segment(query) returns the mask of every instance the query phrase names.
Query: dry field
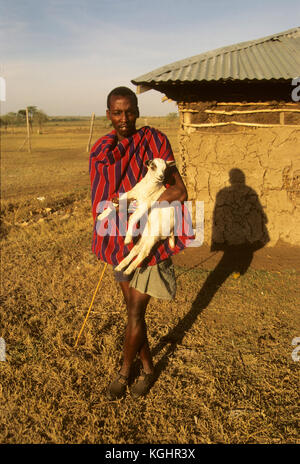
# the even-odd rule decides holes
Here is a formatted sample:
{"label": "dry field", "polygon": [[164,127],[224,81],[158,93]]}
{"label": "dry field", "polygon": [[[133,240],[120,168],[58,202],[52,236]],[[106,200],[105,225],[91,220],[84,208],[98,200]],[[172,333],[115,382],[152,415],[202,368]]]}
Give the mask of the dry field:
{"label": "dry field", "polygon": [[[276,271],[249,268],[243,276],[228,273],[219,266],[209,269],[201,264],[192,266],[176,265],[178,291],[173,303],[152,299],[147,312],[149,338],[158,375],[154,386],[145,398],[135,401],[128,395],[122,400],[111,402],[106,399],[105,388],[119,366],[126,318],[120,290],[114,282],[110,268],[106,273],[78,347],[74,350],[74,344],[88,308],[102,268],[91,253],[92,222],[86,145],[88,137],[88,121],[72,123],[48,124],[41,135],[34,134],[32,155],[20,150],[25,137],[24,128],[2,134],[1,146],[2,184],[2,243],[0,336],[6,341],[6,360],[0,363],[0,442],[12,444],[70,443],[171,443],[180,444],[223,443],[227,444],[282,443],[299,443],[299,362],[292,359],[292,340],[300,335],[299,298],[299,270],[289,266]],[[169,137],[173,146],[177,151],[176,124],[157,118],[147,122],[162,129]],[[109,130],[98,122],[94,134],[93,140]],[[137,374],[138,360],[133,375]]]}

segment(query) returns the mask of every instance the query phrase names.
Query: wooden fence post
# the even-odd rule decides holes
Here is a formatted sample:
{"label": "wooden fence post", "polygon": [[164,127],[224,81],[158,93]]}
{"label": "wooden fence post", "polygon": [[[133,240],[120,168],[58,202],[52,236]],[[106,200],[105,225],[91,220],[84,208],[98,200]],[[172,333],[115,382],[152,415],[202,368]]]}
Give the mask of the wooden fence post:
{"label": "wooden fence post", "polygon": [[90,150],[90,146],[93,132],[94,121],[95,117],[95,113],[93,111],[91,118],[90,131],[89,138],[86,151],[87,151],[88,154]]}
{"label": "wooden fence post", "polygon": [[26,107],[26,116],[27,130],[27,134],[28,148],[28,152],[31,153],[31,146],[30,129],[29,118],[28,107]]}

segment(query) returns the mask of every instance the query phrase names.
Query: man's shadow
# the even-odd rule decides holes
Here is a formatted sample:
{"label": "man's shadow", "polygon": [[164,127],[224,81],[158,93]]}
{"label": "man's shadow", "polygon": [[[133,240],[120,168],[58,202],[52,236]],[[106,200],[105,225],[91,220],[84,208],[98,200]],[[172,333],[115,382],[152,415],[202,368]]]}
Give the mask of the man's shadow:
{"label": "man's shadow", "polygon": [[213,213],[212,240],[211,251],[223,251],[223,255],[216,267],[208,276],[192,304],[190,310],[168,334],[162,338],[152,352],[153,356],[157,355],[165,346],[169,345],[165,353],[156,365],[157,378],[166,367],[170,354],[175,350],[177,345],[182,343],[184,336],[194,323],[199,315],[209,304],[218,290],[230,275],[235,272],[241,275],[245,274],[252,261],[254,252],[265,245],[270,240],[266,225],[267,219],[257,194],[252,188],[246,185],[244,173],[240,169],[234,168],[229,173],[230,186],[224,188],[218,192]]}

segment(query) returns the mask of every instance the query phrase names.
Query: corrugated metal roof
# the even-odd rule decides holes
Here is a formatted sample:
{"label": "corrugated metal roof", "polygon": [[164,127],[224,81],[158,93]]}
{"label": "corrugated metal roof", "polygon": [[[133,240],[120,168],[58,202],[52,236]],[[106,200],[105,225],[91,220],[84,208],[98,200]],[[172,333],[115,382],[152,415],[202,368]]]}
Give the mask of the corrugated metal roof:
{"label": "corrugated metal roof", "polygon": [[288,80],[300,76],[300,26],[293,29],[259,39],[240,43],[220,48],[169,64],[132,80],[131,82],[136,85],[141,84],[161,84],[169,82],[188,82],[207,81],[230,80],[258,80],[283,79]]}

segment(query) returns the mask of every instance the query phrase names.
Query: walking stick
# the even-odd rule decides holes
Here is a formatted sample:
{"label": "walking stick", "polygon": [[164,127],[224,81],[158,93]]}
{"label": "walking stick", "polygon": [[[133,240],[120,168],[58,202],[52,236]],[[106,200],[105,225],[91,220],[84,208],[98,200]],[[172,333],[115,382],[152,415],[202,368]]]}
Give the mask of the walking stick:
{"label": "walking stick", "polygon": [[87,320],[93,304],[96,294],[98,290],[103,277],[105,271],[107,266],[107,263],[105,263],[98,283],[93,296],[90,306],[84,321],[80,331],[77,338],[74,348],[76,348],[80,337],[82,333]]}

